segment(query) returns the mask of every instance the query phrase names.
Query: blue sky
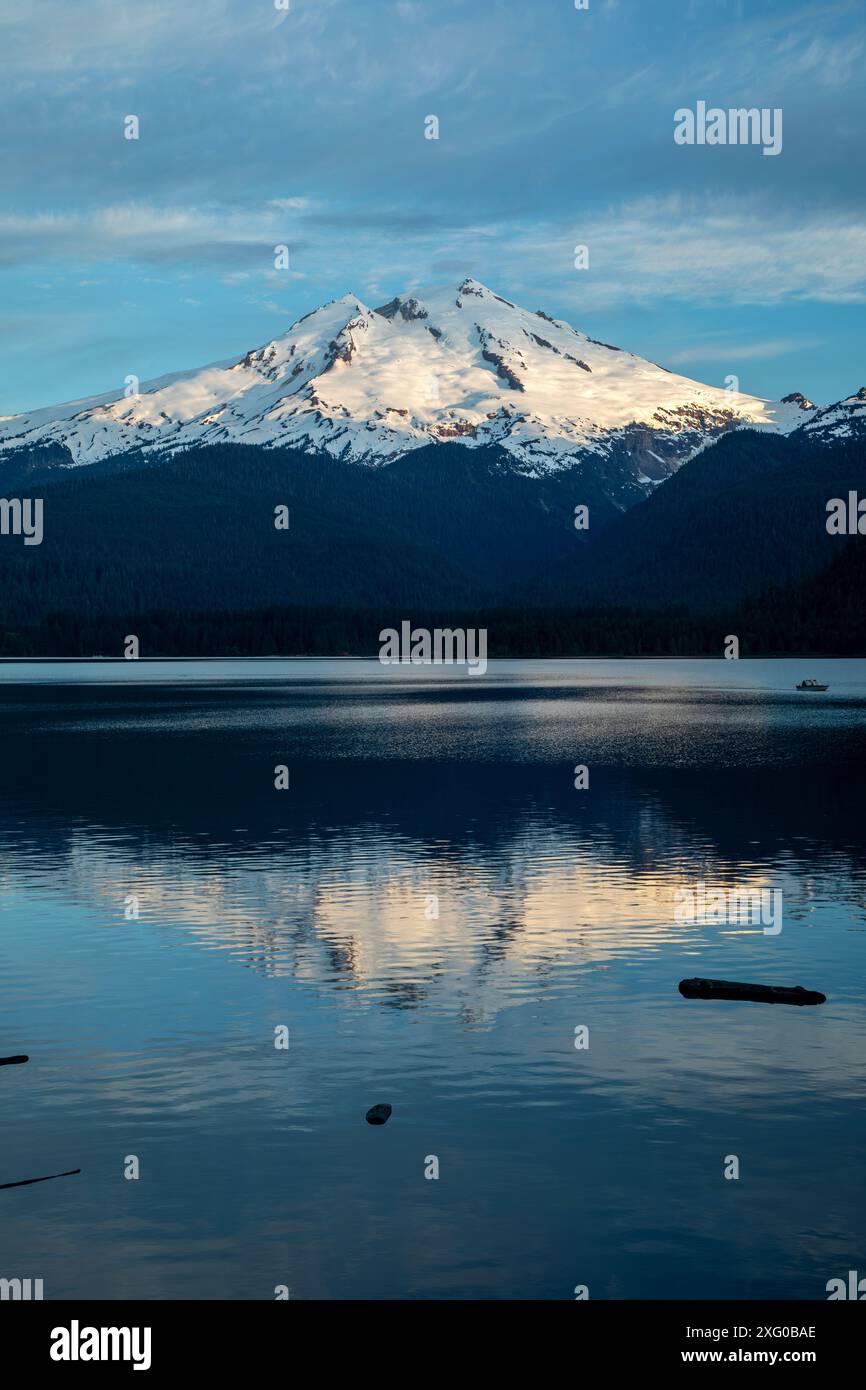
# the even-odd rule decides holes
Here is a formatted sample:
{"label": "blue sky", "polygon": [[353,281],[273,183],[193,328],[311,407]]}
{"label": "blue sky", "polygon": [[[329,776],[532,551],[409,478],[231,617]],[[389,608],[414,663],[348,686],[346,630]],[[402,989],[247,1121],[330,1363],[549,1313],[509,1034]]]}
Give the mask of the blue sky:
{"label": "blue sky", "polygon": [[[290,0],[287,12],[268,0],[75,0],[40,0],[23,7],[6,0],[0,18],[4,74],[0,147],[0,414],[116,388],[130,372],[142,379],[236,355],[271,338],[319,303],[352,290],[373,307],[399,291],[470,274],[530,309],[540,307],[585,331],[715,385],[736,374],[742,391],[775,397],[797,388],[823,403],[866,385],[863,324],[866,301],[866,8],[860,0],[804,5],[761,0],[593,0],[583,12],[570,0]],[[784,148],[775,158],[752,146],[679,146],[673,141],[674,110],[702,100],[719,107],[780,107]],[[274,245],[290,247],[290,269],[274,270]],[[139,117],[140,139],[123,139],[124,117]],[[589,269],[574,269],[575,245],[589,246]],[[439,117],[439,140],[424,139],[428,115]]]}

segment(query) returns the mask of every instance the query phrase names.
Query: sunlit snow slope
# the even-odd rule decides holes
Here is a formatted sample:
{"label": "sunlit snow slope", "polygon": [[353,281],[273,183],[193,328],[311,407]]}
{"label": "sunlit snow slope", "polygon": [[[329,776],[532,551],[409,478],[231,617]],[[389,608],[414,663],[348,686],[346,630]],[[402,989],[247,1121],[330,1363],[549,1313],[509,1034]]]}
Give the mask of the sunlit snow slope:
{"label": "sunlit snow slope", "polygon": [[120,391],[0,420],[0,453],[45,444],[61,446],[67,466],[87,464],[138,448],[169,450],[229,441],[265,446],[286,445],[378,466],[423,444],[454,439],[470,447],[500,444],[517,470],[533,476],[600,457],[621,468],[648,491],[721,431],[744,424],[787,433],[818,416],[818,409],[798,395],[777,403],[702,385],[624,351],[589,338],[562,321],[519,308],[472,279],[458,285],[405,294],[374,310],[348,294],[299,319],[286,333],[240,358],[142,384],[139,394],[127,397]]}

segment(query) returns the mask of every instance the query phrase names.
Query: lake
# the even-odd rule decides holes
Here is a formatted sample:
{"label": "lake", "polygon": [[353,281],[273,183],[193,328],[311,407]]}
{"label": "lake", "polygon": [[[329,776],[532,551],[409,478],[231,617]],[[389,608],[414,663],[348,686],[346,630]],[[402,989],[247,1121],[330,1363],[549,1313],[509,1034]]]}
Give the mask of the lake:
{"label": "lake", "polygon": [[[271,1299],[280,1285],[295,1299],[573,1299],[579,1285],[593,1298],[824,1298],[827,1280],[866,1268],[866,660],[491,662],[486,674],[352,660],[0,663],[0,999],[0,1055],[29,1054],[28,1064],[0,1068],[0,1184],[79,1169],[80,1174],[0,1191],[0,1277],[43,1278],[45,1297]],[[676,895],[699,884],[727,893],[781,893],[782,930],[769,934],[759,922],[683,920]],[[819,989],[828,1001],[814,1008],[683,999],[678,981],[697,975]],[[827,694],[797,694],[795,682],[811,674],[831,684]],[[367,1108],[384,1101],[394,1108],[386,1126],[365,1124]]]}

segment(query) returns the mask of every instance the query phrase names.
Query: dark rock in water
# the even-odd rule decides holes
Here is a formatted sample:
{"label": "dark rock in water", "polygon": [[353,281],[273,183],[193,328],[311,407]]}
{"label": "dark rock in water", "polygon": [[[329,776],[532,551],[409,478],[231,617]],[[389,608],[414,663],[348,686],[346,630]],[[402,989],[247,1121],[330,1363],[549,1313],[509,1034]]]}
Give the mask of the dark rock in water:
{"label": "dark rock in water", "polygon": [[381,1125],[385,1124],[391,1115],[392,1111],[391,1105],[386,1103],[381,1103],[375,1105],[368,1110],[366,1114],[366,1122],[372,1125]]}
{"label": "dark rock in water", "polygon": [[794,987],[770,986],[695,977],[681,981],[679,985],[679,993],[688,998],[737,1000],[798,1005],[816,1005],[826,1002],[826,996],[818,992],[806,990],[800,986]]}
{"label": "dark rock in water", "polygon": [[9,1065],[23,1064],[29,1061],[29,1055],[14,1055],[7,1057],[0,1057],[0,1066]]}

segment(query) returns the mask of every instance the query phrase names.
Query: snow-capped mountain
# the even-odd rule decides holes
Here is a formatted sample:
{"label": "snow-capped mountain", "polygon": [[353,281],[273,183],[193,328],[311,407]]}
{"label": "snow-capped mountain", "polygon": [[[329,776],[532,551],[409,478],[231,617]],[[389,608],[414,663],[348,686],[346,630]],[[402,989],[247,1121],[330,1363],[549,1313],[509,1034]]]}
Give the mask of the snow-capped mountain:
{"label": "snow-capped mountain", "polygon": [[471,448],[498,444],[520,473],[537,477],[593,458],[615,466],[631,489],[650,490],[719,433],[744,424],[786,434],[802,427],[841,428],[860,411],[859,396],[822,412],[797,392],[779,403],[702,385],[628,352],[593,339],[540,311],[525,311],[470,278],[456,286],[400,295],[375,310],[348,294],[300,318],[287,332],[240,358],[144,383],[135,396],[117,392],[0,419],[0,458],[24,447],[59,445],[62,466],[85,465],[136,449],[173,452],[192,446],[234,442],[264,446],[289,446],[369,465],[381,465],[420,446],[453,439]]}
{"label": "snow-capped mountain", "polygon": [[810,419],[801,426],[802,434],[815,441],[821,443],[840,441],[866,440],[866,387],[861,387],[855,394],[830,406],[814,410]]}

